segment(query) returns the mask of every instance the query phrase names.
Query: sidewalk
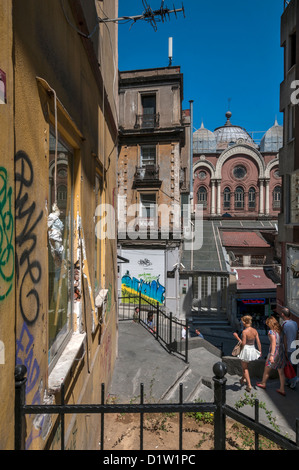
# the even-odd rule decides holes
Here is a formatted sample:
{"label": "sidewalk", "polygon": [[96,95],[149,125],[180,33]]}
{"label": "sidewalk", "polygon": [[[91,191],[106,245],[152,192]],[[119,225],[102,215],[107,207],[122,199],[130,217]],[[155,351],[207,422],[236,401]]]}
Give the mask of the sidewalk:
{"label": "sidewalk", "polygon": [[[144,384],[145,401],[154,403],[171,401],[178,402],[179,384],[183,382],[183,402],[192,401],[199,399],[204,402],[213,401],[213,365],[221,360],[218,350],[212,346],[207,349],[204,340],[196,339],[203,347],[195,347],[189,350],[189,364],[169,353],[142,326],[131,321],[119,322],[118,357],[116,361],[112,382],[109,392],[110,396],[114,396],[118,403],[139,403],[140,397],[140,383]],[[299,383],[296,390],[292,390],[286,387],[286,398],[275,392],[279,385],[278,379],[268,380],[267,391],[254,386],[261,378],[252,377],[252,395],[265,404],[266,410],[272,412],[272,417],[275,418],[281,434],[295,441],[296,418],[299,418]],[[240,376],[226,374],[227,384],[226,403],[233,407],[239,399],[244,396],[245,388],[239,385]],[[253,418],[254,410],[250,405],[240,409],[241,412]],[[269,422],[264,411],[260,409],[260,421],[269,427]]]}

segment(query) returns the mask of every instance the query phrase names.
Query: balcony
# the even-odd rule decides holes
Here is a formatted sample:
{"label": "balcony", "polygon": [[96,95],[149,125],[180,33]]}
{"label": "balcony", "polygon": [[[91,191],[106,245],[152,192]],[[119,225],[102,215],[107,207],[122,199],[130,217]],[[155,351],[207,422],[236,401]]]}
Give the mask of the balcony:
{"label": "balcony", "polygon": [[159,113],[155,114],[148,114],[136,115],[136,120],[134,128],[137,129],[154,129],[159,127],[160,116]]}
{"label": "balcony", "polygon": [[133,189],[145,187],[153,187],[158,188],[161,186],[162,182],[159,178],[159,166],[155,165],[147,165],[140,167],[136,167],[133,184]]}

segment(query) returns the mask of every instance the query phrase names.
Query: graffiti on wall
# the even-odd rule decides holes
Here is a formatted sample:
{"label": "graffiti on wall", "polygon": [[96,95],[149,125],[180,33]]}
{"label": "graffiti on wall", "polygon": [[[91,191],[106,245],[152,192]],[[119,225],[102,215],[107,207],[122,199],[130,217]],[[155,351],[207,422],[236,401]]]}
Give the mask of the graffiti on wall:
{"label": "graffiti on wall", "polygon": [[[33,406],[41,403],[40,394],[40,368],[34,352],[34,337],[24,321],[19,338],[17,338],[16,349],[16,365],[23,364],[27,367],[26,395],[35,389],[32,401]],[[39,415],[37,418],[38,426],[31,427],[31,431],[26,441],[26,448],[29,448],[33,440],[34,439],[42,435],[44,427],[45,415]]]}
{"label": "graffiti on wall", "polygon": [[141,296],[145,298],[146,300],[160,302],[158,303],[163,304],[165,299],[164,295],[165,291],[165,287],[159,283],[159,278],[151,280],[146,279],[141,277],[138,279],[132,276],[127,272],[122,278],[121,286],[122,292],[132,294],[137,294],[141,293]]}
{"label": "graffiti on wall", "polygon": [[[15,221],[16,227],[15,250],[15,265],[17,285],[17,302],[23,321],[16,345],[16,365],[23,364],[27,367],[26,395],[30,394],[34,397],[30,400],[31,404],[40,404],[44,394],[40,366],[37,356],[36,341],[35,333],[30,328],[35,325],[40,313],[40,296],[39,292],[42,275],[42,267],[38,258],[39,254],[37,250],[37,239],[38,235],[37,228],[43,217],[43,210],[37,210],[33,186],[34,180],[34,170],[30,157],[23,151],[18,151],[15,156]],[[33,425],[26,441],[26,448],[29,448],[33,440],[46,434],[49,427],[49,416],[41,415],[35,415]]]}
{"label": "graffiti on wall", "polygon": [[13,244],[14,222],[12,211],[12,188],[8,183],[8,175],[7,171],[4,167],[0,167],[0,301],[2,301],[8,296],[11,291],[13,286],[14,268],[14,248]]}
{"label": "graffiti on wall", "polygon": [[[22,151],[18,151],[15,157],[16,171],[15,175],[16,187],[15,214],[16,224],[19,220],[19,227],[22,223],[22,229],[17,232],[16,237],[16,273],[19,284],[19,289],[18,298],[21,315],[28,325],[34,324],[39,315],[40,302],[38,291],[36,287],[40,282],[42,274],[42,270],[41,265],[36,256],[36,249],[37,235],[35,231],[43,216],[43,210],[36,214],[36,201],[30,202],[28,191],[31,187],[33,183],[34,175],[33,167],[30,159],[26,153]],[[22,275],[19,274],[22,269]]]}

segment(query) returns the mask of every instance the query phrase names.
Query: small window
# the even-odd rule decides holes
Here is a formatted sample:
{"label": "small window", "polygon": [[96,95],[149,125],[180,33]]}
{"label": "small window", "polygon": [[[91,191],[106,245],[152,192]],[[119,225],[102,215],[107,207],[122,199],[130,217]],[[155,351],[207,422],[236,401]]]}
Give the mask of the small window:
{"label": "small window", "polygon": [[145,95],[141,97],[142,105],[142,127],[148,128],[155,127],[156,125],[156,95]]}
{"label": "small window", "polygon": [[279,209],[281,204],[281,186],[277,186],[274,188],[273,195],[273,208],[275,209]]}
{"label": "small window", "polygon": [[239,165],[235,167],[233,171],[233,174],[236,179],[242,179],[246,176],[247,172],[245,167],[241,165]]}
{"label": "small window", "polygon": [[141,216],[142,218],[151,219],[156,217],[156,194],[140,194]]}
{"label": "small window", "polygon": [[208,205],[207,204],[207,189],[203,186],[201,186],[198,191],[197,196],[198,194],[198,203],[203,205],[204,206]]}
{"label": "small window", "polygon": [[256,202],[256,193],[255,188],[251,187],[249,190],[248,195],[248,208],[253,210],[254,208],[255,210]]}
{"label": "small window", "polygon": [[148,165],[153,166],[151,165],[156,165],[156,146],[148,145],[144,145],[146,146],[141,146],[141,156],[140,154],[141,160],[141,167],[148,166]]}
{"label": "small window", "polygon": [[231,197],[231,193],[230,188],[226,187],[224,190],[223,195],[224,199],[223,201],[224,209],[230,209]]}
{"label": "small window", "polygon": [[244,191],[242,187],[237,187],[235,191],[235,209],[243,209],[244,207]]}

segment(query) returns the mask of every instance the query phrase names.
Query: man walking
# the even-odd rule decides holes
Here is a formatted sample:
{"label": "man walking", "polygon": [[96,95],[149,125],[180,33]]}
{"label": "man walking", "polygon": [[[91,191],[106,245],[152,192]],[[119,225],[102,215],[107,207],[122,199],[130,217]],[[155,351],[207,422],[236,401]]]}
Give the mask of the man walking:
{"label": "man walking", "polygon": [[[282,325],[283,331],[285,351],[288,358],[291,362],[291,357],[292,353],[296,350],[296,344],[295,342],[297,338],[298,330],[298,326],[296,322],[291,319],[290,312],[288,308],[284,307],[281,311],[281,317],[283,321]],[[293,363],[293,367],[295,370],[297,376],[292,379],[286,379],[287,383],[291,389],[295,389],[297,382],[299,381],[297,369],[298,369],[298,365]]]}

